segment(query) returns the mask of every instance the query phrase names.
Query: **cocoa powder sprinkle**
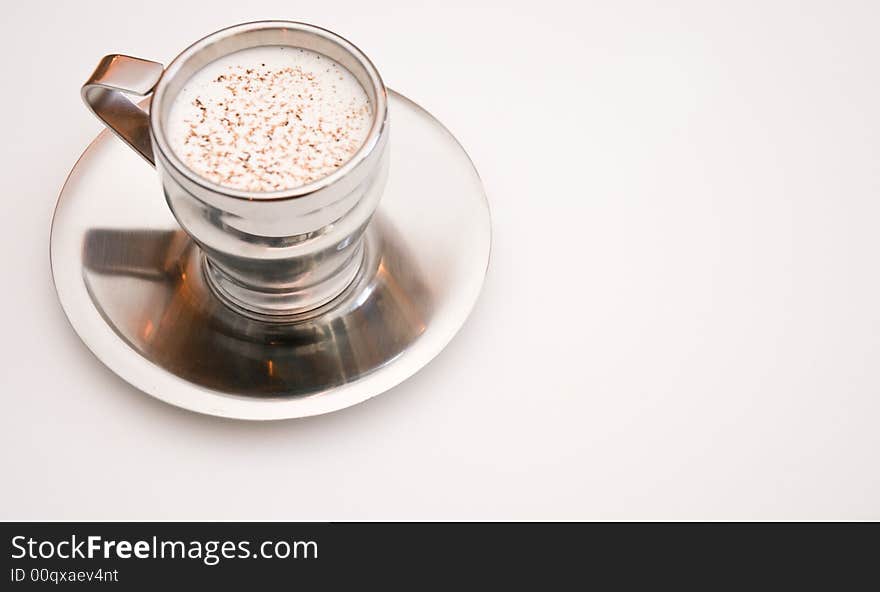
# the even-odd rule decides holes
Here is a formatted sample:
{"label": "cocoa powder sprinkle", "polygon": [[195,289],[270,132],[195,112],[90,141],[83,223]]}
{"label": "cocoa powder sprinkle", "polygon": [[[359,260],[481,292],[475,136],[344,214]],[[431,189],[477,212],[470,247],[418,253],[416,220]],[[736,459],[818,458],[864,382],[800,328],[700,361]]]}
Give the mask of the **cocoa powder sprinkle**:
{"label": "cocoa powder sprinkle", "polygon": [[[317,54],[296,48],[255,48],[287,51],[291,59],[246,59],[247,49],[222,59],[232,62],[221,74],[200,81],[198,72],[181,92],[170,117],[169,136],[174,151],[188,167],[201,176],[215,183],[236,189],[254,192],[266,192],[290,189],[310,183],[334,172],[354,155],[364,142],[372,120],[371,106],[362,88],[348,85],[348,91],[337,89],[334,81],[349,78],[353,84],[358,85],[349,72],[332,60],[324,59],[314,68],[309,68],[310,62],[322,59]],[[179,97],[192,96],[186,105]]]}

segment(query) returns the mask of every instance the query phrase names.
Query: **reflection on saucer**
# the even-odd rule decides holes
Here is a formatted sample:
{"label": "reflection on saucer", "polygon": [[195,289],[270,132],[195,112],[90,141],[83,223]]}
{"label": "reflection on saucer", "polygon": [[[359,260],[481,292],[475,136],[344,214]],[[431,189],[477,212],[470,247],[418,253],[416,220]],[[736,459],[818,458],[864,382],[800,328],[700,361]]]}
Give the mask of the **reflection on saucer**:
{"label": "reflection on saucer", "polygon": [[305,395],[353,381],[383,366],[409,347],[427,329],[433,297],[415,261],[408,259],[407,250],[396,230],[380,216],[375,217],[366,234],[367,253],[361,274],[339,298],[303,320],[281,324],[254,320],[229,309],[213,294],[204,280],[201,253],[184,231],[90,229],[86,234],[83,249],[85,283],[93,301],[101,304],[101,313],[114,330],[143,356],[188,381],[223,392],[247,396],[270,397]]}

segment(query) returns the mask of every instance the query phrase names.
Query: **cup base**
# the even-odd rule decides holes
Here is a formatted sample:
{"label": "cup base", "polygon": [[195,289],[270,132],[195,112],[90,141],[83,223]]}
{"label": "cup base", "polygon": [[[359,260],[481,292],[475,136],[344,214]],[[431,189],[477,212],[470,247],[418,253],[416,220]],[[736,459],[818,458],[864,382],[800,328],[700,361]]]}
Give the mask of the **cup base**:
{"label": "cup base", "polygon": [[491,238],[489,211],[480,180],[466,153],[445,128],[425,111],[399,94],[388,92],[395,132],[390,139],[390,175],[379,207],[364,236],[363,262],[343,293],[320,307],[288,316],[285,323],[244,314],[220,299],[206,280],[205,258],[166,208],[156,176],[124,145],[105,131],[91,144],[73,169],[59,197],[51,233],[51,262],[58,297],[75,330],[100,360],[132,385],[166,402],[198,412],[241,419],[276,419],[310,416],[344,408],[381,393],[411,376],[441,351],[464,322],[479,295],[488,263]]}
{"label": "cup base", "polygon": [[205,281],[215,296],[238,314],[266,322],[289,323],[313,316],[308,313],[324,307],[346,292],[358,276],[362,274],[365,257],[365,243],[363,239],[352,257],[342,269],[320,284],[299,290],[270,292],[252,289],[241,285],[228,276],[204,254],[201,264]]}

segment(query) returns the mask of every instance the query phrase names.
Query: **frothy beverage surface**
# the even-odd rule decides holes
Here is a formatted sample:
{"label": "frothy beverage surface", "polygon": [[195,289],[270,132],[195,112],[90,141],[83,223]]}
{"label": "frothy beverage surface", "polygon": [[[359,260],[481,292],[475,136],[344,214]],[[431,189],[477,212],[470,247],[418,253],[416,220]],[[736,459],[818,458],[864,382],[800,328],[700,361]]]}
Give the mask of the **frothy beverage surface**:
{"label": "frothy beverage surface", "polygon": [[371,124],[371,106],[364,90],[348,70],[328,57],[308,50],[293,47],[267,46],[241,50],[210,63],[194,74],[180,91],[171,108],[165,131],[173,152],[193,171],[212,182],[231,188],[256,192],[268,192],[294,188],[322,178],[342,166],[363,144]]}

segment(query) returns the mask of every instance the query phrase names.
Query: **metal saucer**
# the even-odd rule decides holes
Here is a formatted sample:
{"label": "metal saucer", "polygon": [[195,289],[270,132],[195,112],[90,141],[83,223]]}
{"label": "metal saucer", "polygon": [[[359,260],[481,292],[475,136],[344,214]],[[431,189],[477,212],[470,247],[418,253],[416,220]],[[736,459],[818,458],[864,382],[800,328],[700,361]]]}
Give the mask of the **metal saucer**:
{"label": "metal saucer", "polygon": [[339,410],[378,395],[408,378],[438,354],[463,324],[478,297],[488,265],[491,239],[490,215],[482,185],[470,159],[452,135],[427,112],[398,93],[388,91],[393,131],[391,138],[391,171],[381,204],[367,230],[365,258],[360,274],[343,294],[329,304],[277,324],[250,317],[218,299],[204,280],[204,258],[175,220],[163,199],[159,179],[127,146],[103,131],[78,160],[62,190],[52,223],[50,253],[54,282],[62,307],[79,336],[104,364],[137,388],[168,403],[197,412],[232,418],[259,420],[305,417]]}

